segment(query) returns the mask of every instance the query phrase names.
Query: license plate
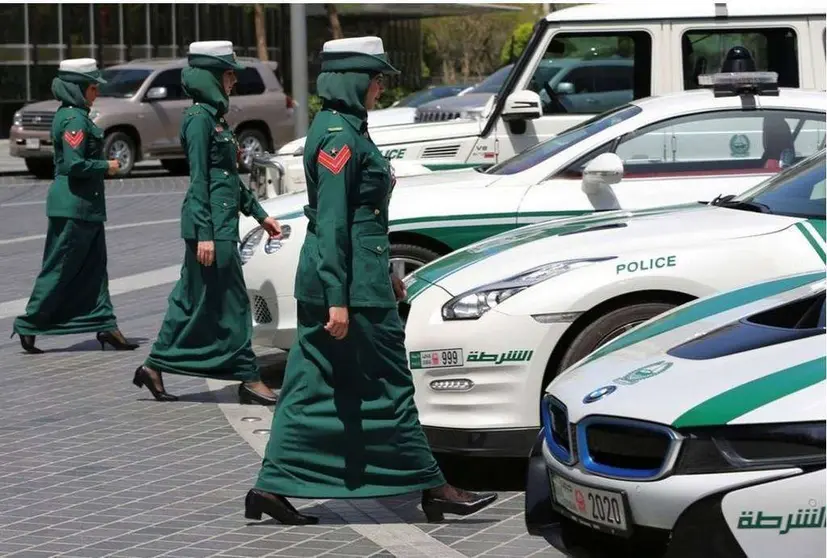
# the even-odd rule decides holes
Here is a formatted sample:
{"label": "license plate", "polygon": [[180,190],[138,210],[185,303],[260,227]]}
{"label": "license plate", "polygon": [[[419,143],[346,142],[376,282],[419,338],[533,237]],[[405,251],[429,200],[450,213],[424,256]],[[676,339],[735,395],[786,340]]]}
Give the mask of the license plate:
{"label": "license plate", "polygon": [[26,148],[30,150],[39,150],[41,145],[40,143],[40,139],[36,138],[27,138],[26,141]]}
{"label": "license plate", "polygon": [[444,349],[440,350],[420,351],[410,353],[410,368],[415,369],[461,367],[464,363],[462,349]]}
{"label": "license plate", "polygon": [[597,489],[581,485],[555,475],[551,475],[552,490],[554,501],[578,520],[598,529],[616,533],[619,532],[625,534],[629,530],[625,500],[621,493]]}

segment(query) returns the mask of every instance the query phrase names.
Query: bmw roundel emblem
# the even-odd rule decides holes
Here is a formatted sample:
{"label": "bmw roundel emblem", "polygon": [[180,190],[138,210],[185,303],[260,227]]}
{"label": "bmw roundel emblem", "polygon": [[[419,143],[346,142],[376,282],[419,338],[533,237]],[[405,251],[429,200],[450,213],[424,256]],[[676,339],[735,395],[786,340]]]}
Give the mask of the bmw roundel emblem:
{"label": "bmw roundel emblem", "polygon": [[583,402],[585,404],[593,403],[614,392],[618,388],[613,385],[607,385],[599,388],[591,392],[584,397]]}

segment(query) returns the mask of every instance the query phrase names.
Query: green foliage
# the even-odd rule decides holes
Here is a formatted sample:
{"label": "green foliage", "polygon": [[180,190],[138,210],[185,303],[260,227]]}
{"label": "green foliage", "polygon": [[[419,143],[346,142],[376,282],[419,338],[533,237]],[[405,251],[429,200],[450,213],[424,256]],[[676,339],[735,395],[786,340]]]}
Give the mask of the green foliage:
{"label": "green foliage", "polygon": [[506,41],[502,48],[500,56],[500,63],[503,65],[508,64],[516,60],[523,52],[533,32],[534,23],[527,22],[518,25]]}

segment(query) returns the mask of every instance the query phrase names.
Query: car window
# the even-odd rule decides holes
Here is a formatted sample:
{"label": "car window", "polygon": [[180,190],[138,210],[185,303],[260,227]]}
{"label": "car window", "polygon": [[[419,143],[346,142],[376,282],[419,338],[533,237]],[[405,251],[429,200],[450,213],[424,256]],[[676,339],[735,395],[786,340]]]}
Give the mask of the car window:
{"label": "car window", "polygon": [[799,111],[765,110],[730,110],[708,112],[678,117],[647,126],[624,136],[614,151],[624,161],[624,178],[635,178],[659,176],[713,175],[751,172],[760,173],[775,172],[812,154],[824,136],[824,114]]}
{"label": "car window", "polygon": [[682,49],[684,84],[684,89],[697,89],[701,87],[698,83],[698,75],[718,73],[728,53],[734,47],[744,47],[750,54],[755,63],[755,71],[772,71],[777,73],[779,87],[800,87],[797,36],[793,28],[781,27],[751,29],[696,29],[685,32],[682,36]]}
{"label": "car window", "polygon": [[[537,91],[542,97],[544,114],[572,113],[577,114],[597,114],[628,103],[633,100],[651,96],[651,79],[652,39],[648,33],[641,31],[607,31],[586,33],[568,32],[554,34],[540,64],[551,64],[567,70],[555,78],[556,86]],[[565,82],[574,84],[574,95],[605,93],[597,98],[572,98],[558,85]],[[601,79],[602,72],[611,71],[611,79]],[[598,63],[606,60],[606,64]]]}
{"label": "car window", "polygon": [[265,90],[265,86],[257,68],[253,67],[248,67],[243,70],[236,71],[237,82],[233,90],[233,94],[241,96],[248,95],[255,95],[262,94]]}
{"label": "car window", "polygon": [[773,214],[824,220],[827,206],[825,196],[827,177],[825,169],[825,151],[821,151],[798,165],[787,169],[736,197],[735,200],[757,203],[763,205]]}
{"label": "car window", "polygon": [[559,134],[524,151],[505,161],[491,167],[485,171],[486,174],[507,175],[521,172],[538,164],[576,143],[630,118],[640,113],[642,109],[635,105],[627,105],[596,116],[564,131]]}
{"label": "car window", "polygon": [[490,93],[494,94],[499,92],[507,77],[514,65],[512,63],[497,70],[475,86],[468,93]]}
{"label": "car window", "polygon": [[181,68],[166,70],[159,73],[152,82],[150,87],[165,87],[167,90],[167,97],[163,100],[181,100],[187,98],[183,90],[181,82]]}
{"label": "car window", "polygon": [[106,69],[102,71],[102,78],[108,82],[100,85],[98,94],[102,97],[128,98],[134,96],[152,72],[150,69]]}

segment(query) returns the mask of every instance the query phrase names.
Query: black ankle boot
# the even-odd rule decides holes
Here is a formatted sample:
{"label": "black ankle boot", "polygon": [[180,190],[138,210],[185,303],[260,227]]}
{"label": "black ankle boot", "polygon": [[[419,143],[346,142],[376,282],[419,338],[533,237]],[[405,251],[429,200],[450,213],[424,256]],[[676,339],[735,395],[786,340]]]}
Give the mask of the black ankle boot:
{"label": "black ankle boot", "polygon": [[447,513],[462,516],[473,514],[497,500],[497,494],[492,492],[484,493],[476,493],[457,488],[447,484],[437,488],[423,491],[421,505],[428,522],[438,522],[444,519],[443,513]]}
{"label": "black ankle boot", "polygon": [[318,517],[305,515],[297,511],[284,497],[255,489],[251,489],[247,494],[245,501],[245,519],[261,520],[263,513],[268,515],[280,523],[288,525],[309,525],[318,523]]}

